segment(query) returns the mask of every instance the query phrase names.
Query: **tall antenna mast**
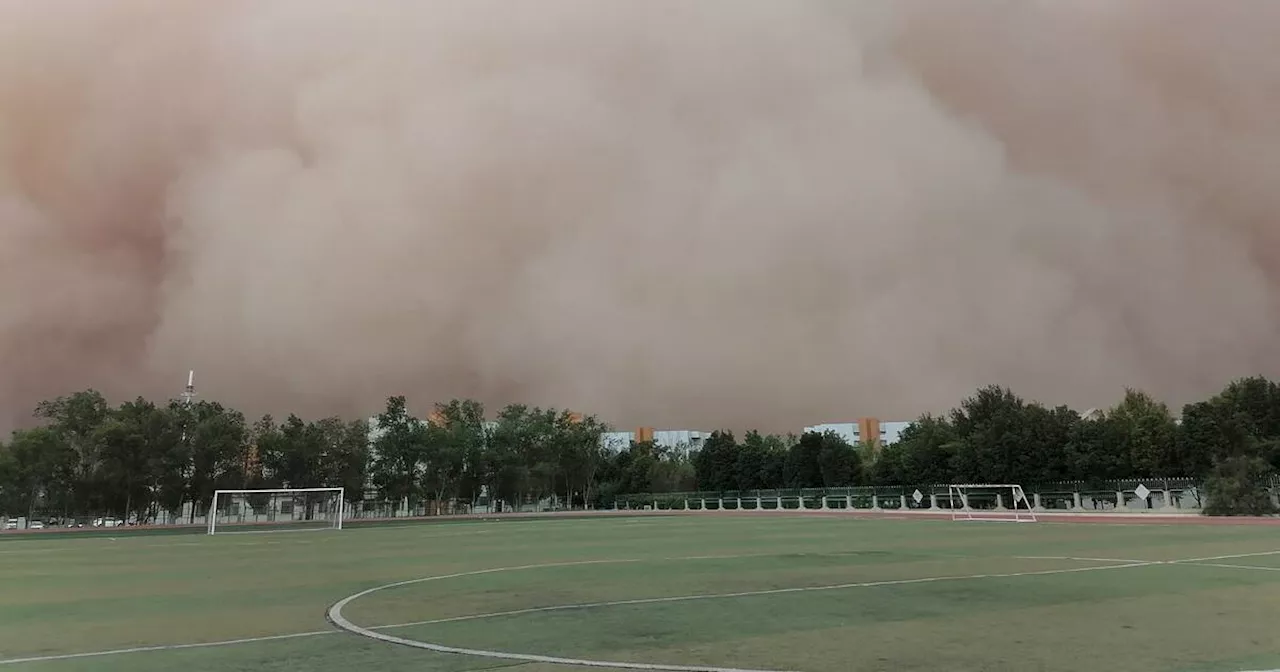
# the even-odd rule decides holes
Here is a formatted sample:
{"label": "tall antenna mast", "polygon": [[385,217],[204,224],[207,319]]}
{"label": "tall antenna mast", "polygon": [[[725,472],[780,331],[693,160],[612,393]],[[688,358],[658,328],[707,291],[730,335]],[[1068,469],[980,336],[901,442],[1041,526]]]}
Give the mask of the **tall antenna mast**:
{"label": "tall antenna mast", "polygon": [[190,406],[196,394],[194,386],[194,372],[192,369],[189,373],[187,384],[184,391],[181,396],[186,406]]}

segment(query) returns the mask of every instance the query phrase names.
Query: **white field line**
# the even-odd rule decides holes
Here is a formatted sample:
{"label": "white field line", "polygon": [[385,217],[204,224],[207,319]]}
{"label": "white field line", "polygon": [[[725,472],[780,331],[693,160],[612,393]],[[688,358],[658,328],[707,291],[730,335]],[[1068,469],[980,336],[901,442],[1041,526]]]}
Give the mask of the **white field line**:
{"label": "white field line", "polygon": [[[0,666],[16,664],[88,658],[123,654],[207,648],[337,634],[341,630],[325,630],[197,643],[159,645],[8,659],[0,659]],[[1173,563],[1186,563],[1195,560],[1177,561],[1137,561],[1118,559],[1102,559],[1059,556],[1018,556],[1023,559],[1067,560],[1122,563],[1115,565],[1022,573],[941,577],[931,577],[883,582],[868,582],[868,584],[891,585],[898,583],[917,583],[985,577],[992,578],[1100,570]],[[490,573],[545,567],[593,564],[644,562],[642,559],[583,561],[486,569],[401,582],[373,589],[346,599],[347,603],[370,592],[401,585]],[[503,613],[377,626],[368,630],[395,629],[448,621],[496,617]],[[777,555],[776,553],[689,556],[657,559],[670,561],[689,560],[728,559]],[[710,670],[717,672],[744,672],[726,668],[694,668],[674,666],[674,668],[623,668],[670,670],[677,672],[694,672]],[[601,606],[613,603],[600,603],[596,605],[574,605],[539,608],[531,611],[544,611]],[[712,596],[686,596],[675,598],[654,598],[645,601],[674,601],[694,599],[712,599]],[[776,589],[793,592],[804,590],[809,591],[836,588],[819,586],[799,589]],[[409,646],[421,647],[424,643],[405,639]],[[1244,554],[1245,556],[1280,554],[1280,550],[1258,554]],[[259,545],[277,542],[257,542],[249,544],[226,544],[231,545]],[[615,604],[640,603],[644,601],[619,601]],[[846,584],[851,588],[862,584]],[[1279,670],[1254,672],[1280,672]],[[169,546],[174,544],[162,544],[158,546]],[[441,536],[461,536],[457,535],[436,535]]]}
{"label": "white field line", "polygon": [[207,535],[205,536],[228,535],[254,535],[271,534],[290,533],[311,532],[342,531],[332,527],[309,527],[307,528],[288,529],[286,528],[259,530],[232,530],[220,532],[215,532],[215,535]]}
{"label": "white field line", "polygon": [[[581,659],[534,654],[454,647],[394,636],[356,625],[344,617],[342,610],[350,603],[362,597],[389,588],[451,578],[458,575],[445,575],[398,582],[365,590],[342,599],[329,608],[328,618],[333,624],[346,631],[381,641],[443,653],[459,654],[498,659],[589,667],[670,672],[788,672],[773,670],[757,670],[742,668]],[[464,618],[443,619],[435,622],[463,620],[508,615],[630,604],[644,604],[830,590],[992,578],[1006,578],[1069,573],[1148,566],[1156,562],[1136,562],[1130,563],[1078,568],[992,574],[978,574],[881,581],[733,593],[696,595],[544,607]],[[387,629],[394,626],[384,626],[378,629]]]}
{"label": "white field line", "polygon": [[[202,546],[212,550],[228,547],[252,547],[282,544],[295,545],[312,544],[312,540],[292,540],[286,541],[232,542],[213,545],[197,542],[179,542],[163,544],[141,544],[135,545],[125,544],[121,545],[106,543],[92,550],[120,549],[188,547]],[[37,548],[33,549],[20,549],[0,550],[0,555],[40,555],[52,553],[67,553],[69,549]],[[86,549],[74,549],[79,552]],[[107,538],[113,542],[115,538]]]}
{"label": "white field line", "polygon": [[1096,562],[1113,563],[1144,563],[1152,561],[1129,559],[1105,558],[1080,557],[1058,556],[1014,556],[1015,559],[1044,560],[1067,560]]}
{"label": "white field line", "polygon": [[[126,543],[115,543],[120,538],[98,537],[93,539],[71,540],[78,544],[76,548],[49,547],[0,550],[0,555],[15,555],[64,554],[72,551],[81,552],[86,549],[82,546],[92,542],[99,542],[93,550],[106,549],[165,548],[180,547],[201,547],[211,550],[233,547],[249,547],[273,545],[299,545],[316,543],[311,539],[292,539],[229,542],[187,541],[164,543],[128,543],[135,540],[144,540],[144,537],[125,538]],[[469,530],[422,536],[426,540],[452,537],[490,534],[492,530]],[[410,527],[419,527],[419,525],[400,525],[398,526],[384,526],[376,529],[392,529]],[[220,535],[245,534],[240,532],[225,532]],[[208,534],[200,534],[200,539],[207,539]],[[362,529],[350,531],[365,531]]]}
{"label": "white field line", "polygon": [[[1130,564],[995,574],[960,575],[904,579],[748,591],[632,599],[528,608],[516,610],[444,618],[398,624],[370,627],[369,630],[384,630],[536,613],[646,604],[668,603],[811,592],[818,592],[859,588],[904,585],[948,581],[993,578],[1002,578],[1057,574],[1145,566],[1152,563],[1141,561],[1130,561]],[[1076,560],[1076,558],[1039,557],[1034,559],[1059,560]]]}
{"label": "white field line", "polygon": [[1184,559],[1165,561],[1172,564],[1194,563],[1241,558],[1280,555],[1280,550],[1258,552],[1233,554]]}
{"label": "white field line", "polygon": [[249,638],[202,643],[159,645],[77,653],[7,659],[0,660],[0,665],[4,665],[76,659],[123,654],[215,647],[260,642],[336,634],[336,630],[326,630]]}
{"label": "white field line", "polygon": [[[432,539],[493,533],[495,525],[502,523],[520,523],[502,528],[503,533],[517,533],[522,531],[537,534],[546,526],[568,526],[591,518],[560,519],[542,518],[521,518],[503,519],[497,518],[435,523],[431,521],[413,522],[398,524],[359,525],[344,528],[342,532],[349,534],[376,532],[381,530],[415,528],[427,531],[445,528],[443,533],[421,535],[426,539]],[[214,543],[206,541],[196,541],[161,543],[135,543],[155,538],[148,535],[110,537],[96,536],[76,539],[64,538],[34,541],[30,543],[55,542],[60,546],[16,549],[0,549],[0,555],[57,554],[83,550],[84,546],[93,545],[104,549],[129,548],[205,547],[211,549],[240,546],[256,546],[270,544],[311,544],[311,540]],[[640,524],[653,525],[661,524],[674,527],[695,527],[706,522],[698,521],[694,524],[682,524],[673,520],[674,516],[662,516],[661,519],[626,519]],[[188,535],[205,540],[209,535],[204,532],[193,532]],[[275,530],[247,531],[261,535]],[[246,532],[227,531],[222,535],[242,534]],[[309,528],[301,531],[327,530],[331,528]],[[63,545],[75,545],[74,550]],[[483,528],[459,530],[455,528]]]}
{"label": "white field line", "polygon": [[1212,567],[1266,571],[1280,571],[1280,567],[1272,567],[1244,565],[1217,563],[1190,563],[1184,562],[1179,564],[1184,564],[1193,566]]}
{"label": "white field line", "polygon": [[[198,643],[159,645],[64,654],[7,659],[0,659],[0,666],[24,663],[41,662],[96,657],[122,654],[177,650],[214,647],[335,634],[340,634],[340,630],[316,631]],[[439,580],[499,572],[542,567],[569,566],[591,564],[639,562],[642,560],[596,560],[592,561],[579,561],[478,570],[434,577],[430,580]],[[391,585],[402,585],[422,582],[421,579]]]}

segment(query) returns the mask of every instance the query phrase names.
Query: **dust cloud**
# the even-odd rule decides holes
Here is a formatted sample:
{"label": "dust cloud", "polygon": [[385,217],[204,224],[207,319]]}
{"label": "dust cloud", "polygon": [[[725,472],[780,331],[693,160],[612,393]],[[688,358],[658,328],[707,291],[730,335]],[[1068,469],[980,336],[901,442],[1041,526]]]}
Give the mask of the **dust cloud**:
{"label": "dust cloud", "polygon": [[226,0],[0,1],[0,416],[20,423],[37,399],[93,385],[113,396],[172,396],[193,367],[202,393],[251,412],[370,414],[387,394],[406,393],[420,412],[432,401],[461,396],[585,409],[621,426],[791,428],[866,415],[904,419],[949,407],[977,386],[994,382],[1047,402],[1101,407],[1136,385],[1175,403],[1213,391],[1234,375],[1280,374],[1280,42],[1280,3],[1183,1],[705,0],[686,2],[623,0]]}

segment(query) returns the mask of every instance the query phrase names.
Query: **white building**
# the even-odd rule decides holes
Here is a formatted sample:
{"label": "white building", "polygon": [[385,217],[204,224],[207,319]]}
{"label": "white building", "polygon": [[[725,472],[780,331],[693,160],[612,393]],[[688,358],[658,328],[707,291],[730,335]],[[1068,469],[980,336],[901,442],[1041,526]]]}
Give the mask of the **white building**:
{"label": "white building", "polygon": [[612,452],[618,452],[627,448],[634,442],[651,441],[657,446],[667,448],[683,447],[692,450],[700,449],[713,432],[697,430],[656,430],[652,428],[641,428],[631,432],[609,432],[601,435],[601,446]]}
{"label": "white building", "polygon": [[903,431],[913,423],[910,421],[887,421],[880,423],[880,429],[881,441],[882,445],[890,445],[898,442]]}
{"label": "white building", "polygon": [[608,452],[620,452],[628,448],[635,438],[635,432],[606,432],[601,434],[600,441],[600,446]]}
{"label": "white building", "polygon": [[856,445],[861,442],[860,429],[858,423],[827,423],[811,426],[805,426],[802,433],[816,433],[820,434],[831,433],[835,434],[851,445]]}
{"label": "white building", "polygon": [[866,442],[877,441],[883,446],[895,443],[899,440],[901,434],[911,423],[907,421],[890,421],[882,422],[874,418],[862,418],[854,422],[838,423],[826,423],[805,427],[804,432],[826,433],[830,432],[839,436],[851,445],[855,445]]}

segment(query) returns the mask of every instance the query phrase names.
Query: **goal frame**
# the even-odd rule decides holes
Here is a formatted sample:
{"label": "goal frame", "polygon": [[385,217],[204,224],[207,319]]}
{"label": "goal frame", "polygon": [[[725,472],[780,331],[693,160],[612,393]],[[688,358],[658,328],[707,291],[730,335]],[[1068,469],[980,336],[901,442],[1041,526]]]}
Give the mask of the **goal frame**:
{"label": "goal frame", "polygon": [[223,489],[215,490],[207,515],[207,535],[214,535],[217,527],[217,507],[219,499],[224,495],[263,495],[332,492],[337,494],[337,509],[331,529],[342,530],[345,510],[345,487],[314,487],[309,488],[246,489]]}
{"label": "goal frame", "polygon": [[[975,484],[948,484],[948,497],[951,507],[952,521],[1010,522],[1027,523],[1038,522],[1031,501],[1020,484],[996,484],[979,483]],[[996,491],[997,496],[1009,493],[1011,508],[1004,508],[1003,500],[1000,508],[988,510],[976,510],[971,508],[969,502],[970,490],[979,489],[986,491]]]}

